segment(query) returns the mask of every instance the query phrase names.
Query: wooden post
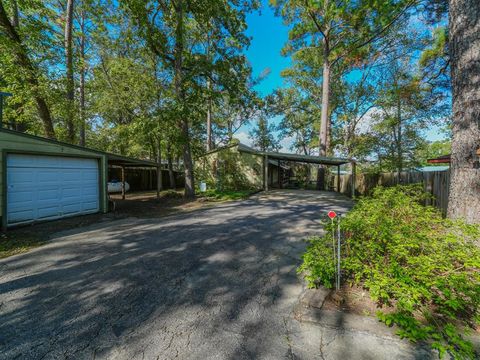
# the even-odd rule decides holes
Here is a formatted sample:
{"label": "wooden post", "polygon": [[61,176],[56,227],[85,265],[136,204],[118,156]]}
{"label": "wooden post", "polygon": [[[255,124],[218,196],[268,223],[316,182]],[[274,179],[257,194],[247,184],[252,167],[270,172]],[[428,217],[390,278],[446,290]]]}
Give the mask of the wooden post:
{"label": "wooden post", "polygon": [[278,159],[278,172],[277,177],[279,189],[283,188],[282,187],[281,182],[281,169],[280,165],[281,165],[280,159]]}
{"label": "wooden post", "polygon": [[352,176],[351,180],[352,186],[352,199],[355,198],[355,187],[356,169],[356,165],[355,161],[353,161],[351,162],[352,170]]}
{"label": "wooden post", "polygon": [[269,179],[268,168],[268,157],[269,156],[265,155],[264,160],[264,190],[267,191],[268,191],[268,183]]}
{"label": "wooden post", "polygon": [[340,165],[338,165],[337,168],[337,192],[341,193],[340,184]]}
{"label": "wooden post", "polygon": [[160,197],[160,191],[164,190],[163,189],[163,186],[162,171],[160,166],[158,166],[156,167],[157,181],[157,199],[161,198]]}
{"label": "wooden post", "polygon": [[0,93],[0,128],[4,127],[3,126],[3,93]]}
{"label": "wooden post", "polygon": [[122,196],[122,200],[125,200],[125,167],[123,166],[121,166],[121,173],[122,189],[122,193],[121,191]]}

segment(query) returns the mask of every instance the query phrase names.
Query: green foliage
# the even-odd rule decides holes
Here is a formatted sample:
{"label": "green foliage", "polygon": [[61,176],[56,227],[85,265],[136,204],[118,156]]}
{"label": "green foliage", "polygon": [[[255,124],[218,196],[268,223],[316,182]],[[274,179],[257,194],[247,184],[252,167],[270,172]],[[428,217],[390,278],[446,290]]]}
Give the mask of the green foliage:
{"label": "green foliage", "polygon": [[24,236],[17,236],[10,234],[0,234],[0,259],[26,252],[34,248],[42,245],[46,242],[47,238],[45,237],[34,235],[29,234]]}
{"label": "green foliage", "polygon": [[183,197],[182,193],[178,191],[170,189],[168,190],[163,191],[160,193],[160,197],[163,199],[179,199]]}
{"label": "green foliage", "polygon": [[[335,110],[342,81],[352,78],[351,74],[359,68],[378,59],[386,50],[382,39],[393,30],[393,24],[404,19],[411,2],[403,0],[363,1],[334,1],[322,0],[314,1],[292,0],[270,0],[271,4],[289,27],[289,38],[282,51],[282,55],[290,55],[292,62],[292,66],[282,71],[282,75],[299,93],[297,104],[302,104],[302,108],[296,110],[304,116],[293,116],[287,113],[286,123],[292,123],[296,128],[298,122],[306,122],[315,123],[321,129],[317,145],[321,143],[327,153],[333,153],[332,127],[336,125],[331,116]],[[301,151],[307,150],[306,139],[311,138],[307,132],[295,131],[295,135],[300,137]],[[325,119],[321,127],[318,119]],[[364,111],[357,108],[357,113]],[[288,132],[283,131],[283,137]]]}
{"label": "green foliage", "polygon": [[438,58],[446,55],[448,44],[448,30],[445,26],[434,29],[432,41],[433,40],[432,46],[424,50],[420,57],[419,62],[420,66],[425,67],[430,63]]}
{"label": "green foliage", "polygon": [[421,165],[431,165],[427,163],[428,159],[446,155],[451,153],[451,140],[438,140],[440,141],[425,142],[424,146],[420,147],[417,151],[415,155]]}
{"label": "green foliage", "polygon": [[195,176],[198,182],[205,181],[208,188],[220,191],[254,190],[254,187],[247,177],[245,171],[245,167],[249,167],[246,163],[247,159],[238,152],[235,147],[231,147],[216,152],[210,155],[207,155],[198,160],[197,166],[195,168]]}
{"label": "green foliage", "polygon": [[279,141],[274,137],[275,126],[272,124],[269,125],[267,119],[263,116],[258,119],[257,126],[250,131],[249,136],[252,140],[253,146],[257,148],[262,151],[278,151],[280,147]]}
{"label": "green foliage", "polygon": [[219,201],[238,200],[242,200],[248,198],[253,192],[249,190],[236,190],[238,191],[230,190],[225,190],[221,191],[213,189],[209,189],[205,192],[199,193],[199,197],[207,199],[209,201]]}
{"label": "green foliage", "polygon": [[[379,313],[379,319],[389,325],[397,324],[400,329],[398,335],[413,341],[426,340],[443,355],[446,351],[456,358],[475,358],[472,346],[463,335],[478,324],[480,299],[480,250],[477,244],[480,239],[480,228],[457,221],[445,220],[435,208],[422,206],[421,202],[426,196],[418,186],[398,186],[396,187],[375,189],[371,197],[361,198],[352,210],[341,220],[344,239],[342,265],[344,279],[368,289],[372,298],[379,304],[393,307],[395,312],[387,314]],[[312,238],[299,270],[305,273],[310,287],[321,284],[330,287],[333,283],[331,236]],[[326,234],[330,233],[332,225],[326,224]]]}

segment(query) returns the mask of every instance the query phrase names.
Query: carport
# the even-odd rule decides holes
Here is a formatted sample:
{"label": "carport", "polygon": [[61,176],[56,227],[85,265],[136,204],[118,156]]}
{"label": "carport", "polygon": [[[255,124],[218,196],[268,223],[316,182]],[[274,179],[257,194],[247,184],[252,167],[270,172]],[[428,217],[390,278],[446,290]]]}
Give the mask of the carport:
{"label": "carport", "polygon": [[346,164],[351,164],[352,172],[351,183],[352,193],[352,197],[354,197],[355,182],[356,164],[354,160],[345,158],[316,156],[273,152],[263,152],[262,154],[264,158],[264,169],[263,174],[264,190],[268,191],[269,187],[268,183],[269,175],[268,171],[269,167],[268,165],[271,160],[277,161],[278,167],[279,169],[281,165],[281,161],[295,162],[331,166],[337,166],[337,191],[340,191],[340,166]]}
{"label": "carport", "polygon": [[163,189],[161,170],[161,164],[152,161],[146,160],[135,159],[121,156],[113,154],[107,154],[108,167],[119,168],[121,169],[122,194],[122,200],[125,200],[125,168],[155,168],[157,177],[157,185],[156,189],[157,193],[157,199],[160,195],[160,191]]}

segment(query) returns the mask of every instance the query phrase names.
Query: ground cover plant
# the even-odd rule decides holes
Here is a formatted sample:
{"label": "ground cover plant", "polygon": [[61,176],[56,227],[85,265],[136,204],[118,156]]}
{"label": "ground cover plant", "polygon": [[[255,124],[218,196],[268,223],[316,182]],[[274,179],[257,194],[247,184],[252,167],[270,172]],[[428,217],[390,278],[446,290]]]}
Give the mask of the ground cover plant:
{"label": "ground cover plant", "polygon": [[42,245],[47,241],[44,239],[40,239],[34,236],[26,236],[20,237],[12,236],[5,234],[0,234],[0,259],[25,252]]}
{"label": "ground cover plant", "polygon": [[200,192],[198,196],[205,199],[209,201],[217,201],[238,200],[242,200],[247,198],[254,192],[250,190],[220,190],[210,189],[204,192]]}
{"label": "ground cover plant", "polygon": [[[343,278],[350,284],[360,286],[368,290],[373,300],[380,306],[388,306],[391,311],[378,313],[378,318],[388,326],[397,325],[399,335],[412,341],[425,341],[438,350],[441,357],[447,353],[457,359],[472,359],[478,356],[467,338],[479,325],[480,283],[480,231],[478,227],[459,221],[443,219],[439,211],[432,207],[426,207],[421,204],[426,196],[418,186],[397,186],[389,188],[376,188],[371,197],[361,198],[352,210],[341,220],[344,237],[343,255],[341,262]],[[324,286],[332,288],[335,275],[331,234],[331,224],[326,223],[326,236],[312,238],[299,269],[304,275],[310,287]]]}

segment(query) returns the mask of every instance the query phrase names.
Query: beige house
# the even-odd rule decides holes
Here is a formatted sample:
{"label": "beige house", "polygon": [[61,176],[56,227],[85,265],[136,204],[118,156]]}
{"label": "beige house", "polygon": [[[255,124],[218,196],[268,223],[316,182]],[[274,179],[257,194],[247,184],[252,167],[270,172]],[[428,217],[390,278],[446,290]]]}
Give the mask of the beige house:
{"label": "beige house", "polygon": [[354,161],[344,158],[324,157],[272,152],[263,152],[237,142],[211,151],[198,158],[195,165],[196,178],[198,182],[206,182],[208,188],[220,188],[236,190],[244,189],[259,190],[267,190],[271,188],[281,188],[288,187],[290,179],[295,178],[294,169],[297,163],[336,166],[339,173],[341,165],[350,163],[354,166]]}

